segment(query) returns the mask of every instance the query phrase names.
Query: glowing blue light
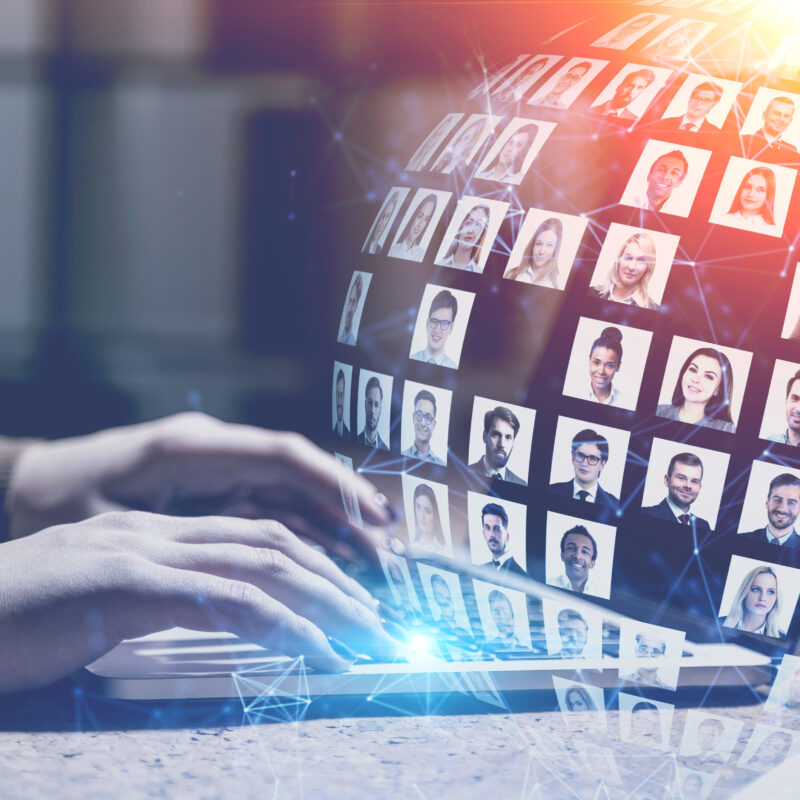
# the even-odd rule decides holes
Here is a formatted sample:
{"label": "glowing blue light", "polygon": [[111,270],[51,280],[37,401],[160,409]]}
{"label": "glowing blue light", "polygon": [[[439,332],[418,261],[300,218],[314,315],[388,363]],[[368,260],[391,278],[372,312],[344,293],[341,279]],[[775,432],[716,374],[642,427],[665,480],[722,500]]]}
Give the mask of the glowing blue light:
{"label": "glowing blue light", "polygon": [[409,648],[412,653],[418,655],[424,655],[430,653],[431,642],[428,637],[421,635],[416,635],[409,640]]}

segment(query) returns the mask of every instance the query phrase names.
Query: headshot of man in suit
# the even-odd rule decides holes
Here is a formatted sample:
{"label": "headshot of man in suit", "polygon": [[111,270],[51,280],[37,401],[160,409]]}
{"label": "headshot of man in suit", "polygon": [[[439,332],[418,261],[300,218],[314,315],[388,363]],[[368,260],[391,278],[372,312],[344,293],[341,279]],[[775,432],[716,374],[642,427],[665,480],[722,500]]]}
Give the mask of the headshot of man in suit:
{"label": "headshot of man in suit", "polygon": [[432,364],[453,368],[457,368],[456,363],[446,355],[445,348],[448,338],[451,334],[458,307],[457,298],[447,289],[441,291],[433,298],[426,323],[427,339],[427,348],[412,354],[410,358]]}
{"label": "headshot of man in suit", "polygon": [[344,371],[340,368],[337,374],[336,381],[335,395],[336,407],[336,423],[333,429],[334,434],[340,438],[350,438],[350,432],[343,420],[345,389],[345,378]]}
{"label": "headshot of man in suit", "polygon": [[800,547],[800,537],[794,527],[795,523],[800,512],[800,478],[788,473],[783,473],[776,476],[770,483],[766,502],[767,520],[766,527],[740,535],[747,541],[773,544],[788,547]]}
{"label": "headshot of man in suit", "polygon": [[585,429],[580,431],[573,437],[571,447],[571,458],[574,475],[574,480],[551,484],[550,488],[554,493],[585,502],[595,503],[615,509],[619,509],[619,499],[599,486],[599,478],[609,458],[609,444],[606,438],[592,429]]}
{"label": "headshot of man in suit", "polygon": [[598,554],[596,541],[586,528],[582,525],[577,525],[563,533],[560,544],[560,556],[566,572],[556,578],[548,581],[548,584],[579,593],[598,594],[590,583],[590,572],[595,566]]}
{"label": "headshot of man in suit", "polygon": [[493,621],[498,631],[498,635],[487,643],[507,648],[521,649],[522,645],[515,632],[515,622],[512,604],[507,595],[496,588],[488,594],[488,602]]}
{"label": "headshot of man in suit", "polygon": [[770,100],[762,114],[763,124],[755,133],[743,136],[742,140],[744,151],[748,157],[778,163],[798,160],[798,148],[793,144],[783,139],[783,135],[793,121],[795,110],[795,103],[793,99],[785,96],[779,96]]}
{"label": "headshot of man in suit", "polygon": [[726,757],[719,749],[722,737],[725,731],[725,726],[718,718],[710,717],[702,721],[698,726],[696,734],[697,760],[702,763],[725,763]]}
{"label": "headshot of man in suit", "polygon": [[412,422],[414,434],[414,441],[407,449],[403,451],[402,455],[409,458],[414,458],[441,466],[445,465],[444,461],[433,453],[430,447],[430,441],[436,426],[437,405],[435,396],[429,390],[423,389],[416,394],[412,414]]}
{"label": "headshot of man in suit", "polygon": [[710,81],[705,81],[700,83],[692,89],[687,105],[686,111],[683,115],[665,118],[662,122],[664,126],[671,129],[692,132],[718,132],[722,129],[707,120],[707,114],[717,105],[723,94],[722,87]]}
{"label": "headshot of man in suit", "polygon": [[583,61],[572,66],[561,75],[551,90],[545,94],[540,95],[531,101],[534,104],[543,105],[547,105],[559,108],[564,108],[567,106],[561,97],[576,84],[583,79],[592,66],[591,62]]}
{"label": "headshot of man in suit", "polygon": [[527,485],[526,481],[516,475],[506,466],[513,449],[517,434],[520,428],[520,422],[516,415],[508,408],[502,406],[498,406],[486,412],[484,416],[483,439],[485,447],[485,452],[482,458],[469,466],[469,470],[482,477],[501,480],[520,485]]}
{"label": "headshot of man in suit", "polygon": [[380,419],[382,409],[383,391],[379,379],[373,375],[367,382],[365,389],[365,427],[358,435],[358,440],[363,444],[378,449],[388,451],[389,447],[381,438],[378,432],[378,423]]}
{"label": "headshot of man in suit", "polygon": [[[635,635],[635,657],[640,658],[646,658],[661,659],[666,653],[666,642],[655,634],[650,632],[640,632]],[[658,662],[652,667],[639,667],[633,673],[623,676],[626,680],[660,688],[667,687],[658,676]]]}
{"label": "headshot of man in suit", "polygon": [[702,487],[703,463],[699,457],[691,453],[679,453],[671,458],[664,480],[668,496],[657,505],[643,508],[643,512],[654,517],[687,525],[692,524],[698,529],[710,530],[709,522],[691,513],[690,508],[697,498]]}
{"label": "headshot of man in suit", "polygon": [[491,555],[491,561],[481,565],[486,567],[491,566],[502,572],[510,572],[524,576],[528,573],[517,563],[513,556],[508,550],[510,535],[508,529],[508,515],[504,508],[496,503],[489,503],[483,506],[481,514],[483,536]]}
{"label": "headshot of man in suit", "polygon": [[559,612],[557,619],[558,630],[561,641],[561,648],[558,655],[565,658],[585,658],[584,650],[588,639],[588,624],[580,613],[571,609],[564,609]]}
{"label": "headshot of man in suit", "polygon": [[800,445],[800,369],[788,380],[786,391],[785,407],[787,427],[784,432],[767,436],[768,441],[796,446]]}
{"label": "headshot of man in suit", "polygon": [[430,582],[432,593],[440,615],[436,625],[443,631],[459,638],[472,638],[471,634],[457,623],[452,593],[446,581],[439,574],[432,574]]}
{"label": "headshot of man in suit", "polygon": [[667,213],[674,213],[678,209],[673,209],[669,202],[674,192],[682,183],[688,171],[688,162],[685,156],[681,151],[676,149],[660,156],[652,163],[646,179],[647,185],[643,192],[633,199],[631,205],[648,210]]}
{"label": "headshot of man in suit", "polygon": [[603,116],[609,119],[617,119],[625,121],[632,121],[638,119],[637,115],[630,111],[628,107],[646,88],[652,84],[656,77],[654,72],[647,68],[632,71],[625,76],[616,88],[612,97],[604,103],[590,108],[591,113]]}

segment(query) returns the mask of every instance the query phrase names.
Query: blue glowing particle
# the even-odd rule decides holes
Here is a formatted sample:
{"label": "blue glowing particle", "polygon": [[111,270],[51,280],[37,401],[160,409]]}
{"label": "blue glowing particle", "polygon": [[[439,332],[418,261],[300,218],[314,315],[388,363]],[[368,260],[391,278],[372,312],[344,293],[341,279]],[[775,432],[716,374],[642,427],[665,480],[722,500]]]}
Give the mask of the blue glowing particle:
{"label": "blue glowing particle", "polygon": [[342,140],[342,134],[340,131],[336,131],[333,135],[333,139],[338,142]]}
{"label": "blue glowing particle", "polygon": [[291,221],[295,221],[296,217],[295,213],[294,212],[290,212],[288,216],[288,220]]}

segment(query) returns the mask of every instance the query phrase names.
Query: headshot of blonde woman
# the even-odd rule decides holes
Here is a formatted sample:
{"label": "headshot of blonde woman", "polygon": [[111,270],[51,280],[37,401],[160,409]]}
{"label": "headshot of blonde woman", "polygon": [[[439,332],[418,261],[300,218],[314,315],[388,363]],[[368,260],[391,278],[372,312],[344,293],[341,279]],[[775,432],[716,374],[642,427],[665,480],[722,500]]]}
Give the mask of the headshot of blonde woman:
{"label": "headshot of blonde woman", "polygon": [[779,629],[781,601],[777,575],[771,566],[763,565],[750,570],[742,581],[732,602],[730,610],[723,623],[724,627],[756,633],[777,638],[785,638],[786,632]]}

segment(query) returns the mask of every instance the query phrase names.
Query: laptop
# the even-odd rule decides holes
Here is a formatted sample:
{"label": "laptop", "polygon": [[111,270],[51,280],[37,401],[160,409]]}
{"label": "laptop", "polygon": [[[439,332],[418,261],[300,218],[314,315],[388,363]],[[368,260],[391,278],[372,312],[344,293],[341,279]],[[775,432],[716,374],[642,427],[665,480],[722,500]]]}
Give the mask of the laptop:
{"label": "laptop", "polygon": [[[770,680],[783,655],[799,652],[800,544],[795,521],[800,511],[800,268],[793,250],[800,226],[796,181],[800,158],[800,83],[790,64],[797,42],[763,33],[758,71],[741,63],[739,25],[712,2],[685,11],[615,6],[585,19],[559,5],[557,17],[537,5],[547,36],[519,51],[488,35],[485,49],[462,53],[437,83],[410,80],[414,110],[392,134],[365,111],[358,130],[387,166],[376,202],[348,219],[353,235],[340,257],[342,314],[325,352],[332,381],[329,451],[376,483],[401,514],[364,582],[393,610],[385,620],[400,642],[391,654],[361,654],[345,674],[326,674],[228,635],[172,630],[123,643],[86,669],[81,678],[106,695],[128,699],[258,697],[267,692],[298,698],[466,691],[501,704],[503,694],[570,686],[629,687],[663,701],[683,686],[757,686]],[[360,516],[346,483],[341,500],[354,523]]]}

